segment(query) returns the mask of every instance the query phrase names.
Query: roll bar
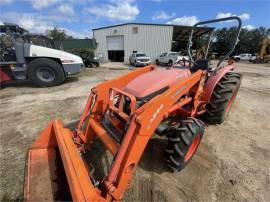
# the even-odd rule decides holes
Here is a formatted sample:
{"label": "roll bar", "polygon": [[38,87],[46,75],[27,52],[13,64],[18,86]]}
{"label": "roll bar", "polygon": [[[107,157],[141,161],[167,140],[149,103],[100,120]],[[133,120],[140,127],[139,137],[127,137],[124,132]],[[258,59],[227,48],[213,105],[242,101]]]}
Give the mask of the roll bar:
{"label": "roll bar", "polygon": [[[192,28],[192,30],[191,30],[188,42],[187,50],[189,57],[189,58],[193,63],[194,61],[192,57],[191,50],[191,49],[193,42],[192,43],[193,34],[195,27],[199,26],[200,25],[209,24],[224,21],[235,20],[238,22],[238,26],[236,32],[237,33],[233,44],[231,48],[227,54],[218,62],[217,67],[218,68],[223,61],[229,57],[234,50],[236,46],[239,41],[239,35],[241,30],[242,22],[240,18],[236,16],[232,16],[232,17],[221,18],[212,20],[204,21],[196,23]],[[209,38],[208,41],[208,45],[205,55],[205,58],[208,53],[208,51],[210,44],[210,43],[213,33],[211,33]]]}

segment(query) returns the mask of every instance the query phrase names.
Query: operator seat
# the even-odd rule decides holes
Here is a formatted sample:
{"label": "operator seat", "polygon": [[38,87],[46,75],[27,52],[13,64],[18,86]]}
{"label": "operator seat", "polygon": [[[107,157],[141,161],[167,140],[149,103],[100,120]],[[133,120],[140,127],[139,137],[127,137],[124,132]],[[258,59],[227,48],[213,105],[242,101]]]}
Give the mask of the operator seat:
{"label": "operator seat", "polygon": [[194,64],[190,69],[191,72],[193,73],[200,69],[203,70],[209,71],[210,69],[209,65],[209,61],[206,59],[199,59],[197,60],[196,60]]}

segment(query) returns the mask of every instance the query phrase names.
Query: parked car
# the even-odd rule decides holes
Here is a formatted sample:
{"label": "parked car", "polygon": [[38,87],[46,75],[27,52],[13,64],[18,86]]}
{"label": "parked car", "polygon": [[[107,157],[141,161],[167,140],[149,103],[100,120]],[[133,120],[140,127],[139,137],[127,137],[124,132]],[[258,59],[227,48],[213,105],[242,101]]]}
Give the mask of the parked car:
{"label": "parked car", "polygon": [[157,65],[161,64],[165,64],[169,66],[171,66],[177,63],[178,61],[183,59],[184,57],[187,61],[189,58],[188,56],[179,55],[181,54],[177,52],[166,52],[164,53],[163,53],[157,57],[156,62]]}
{"label": "parked car", "polygon": [[150,64],[151,64],[151,60],[149,56],[148,56],[144,53],[138,52],[134,52],[136,53],[132,53],[132,54],[129,58],[130,65],[132,65],[136,67],[137,66],[146,66]]}
{"label": "parked car", "polygon": [[250,58],[249,57],[249,62],[254,62],[256,60],[257,56],[257,54],[252,54]]}
{"label": "parked car", "polygon": [[233,56],[231,57],[236,61],[245,60],[249,61],[252,57],[252,54],[246,53],[242,54]]}

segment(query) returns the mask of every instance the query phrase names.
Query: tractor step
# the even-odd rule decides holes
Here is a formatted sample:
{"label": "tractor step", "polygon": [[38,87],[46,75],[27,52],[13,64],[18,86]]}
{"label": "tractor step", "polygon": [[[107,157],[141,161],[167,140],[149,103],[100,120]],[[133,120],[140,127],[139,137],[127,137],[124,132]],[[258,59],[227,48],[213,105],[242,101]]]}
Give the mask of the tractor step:
{"label": "tractor step", "polygon": [[16,68],[12,69],[13,74],[16,79],[19,80],[25,80],[26,78],[26,67],[14,67]]}

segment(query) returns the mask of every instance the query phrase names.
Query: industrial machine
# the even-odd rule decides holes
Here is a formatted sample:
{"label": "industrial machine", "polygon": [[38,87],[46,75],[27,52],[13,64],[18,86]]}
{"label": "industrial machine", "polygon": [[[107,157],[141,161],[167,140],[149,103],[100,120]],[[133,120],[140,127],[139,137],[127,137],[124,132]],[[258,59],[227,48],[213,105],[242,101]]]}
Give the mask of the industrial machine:
{"label": "industrial machine", "polygon": [[251,56],[250,60],[248,61],[255,63],[268,63],[270,60],[270,38],[268,37],[263,40],[262,41],[260,44],[260,49],[258,53],[258,54]]}
{"label": "industrial machine", "polygon": [[[78,73],[84,69],[84,63],[80,57],[66,52],[54,49],[50,46],[50,42],[45,36],[35,35],[31,34],[27,31],[15,24],[7,23],[2,24],[4,25],[0,25],[0,46],[1,50],[0,55],[0,85],[11,80],[25,80],[29,79],[37,85],[42,86],[52,86],[60,84],[65,81],[65,77]],[[39,41],[40,45],[34,45],[34,40]]]}
{"label": "industrial machine", "polygon": [[[203,138],[205,125],[202,119],[213,124],[220,124],[225,120],[229,113],[241,83],[241,74],[234,72],[234,65],[225,65],[220,61],[215,69],[210,68],[205,57],[195,62],[191,56],[193,30],[197,26],[228,20],[235,20],[239,23],[235,39],[232,48],[223,59],[227,59],[234,49],[237,42],[241,27],[241,20],[237,16],[228,18],[211,20],[195,24],[190,34],[188,46],[189,60],[183,60],[181,66],[164,68],[159,68],[153,65],[138,69],[116,79],[104,82],[91,89],[90,95],[77,127],[74,131],[64,127],[60,119],[51,121],[28,151],[26,167],[24,195],[26,201],[58,200],[63,201],[121,201],[134,173],[140,159],[151,137],[155,134],[166,136],[168,140],[167,148],[164,152],[165,162],[172,171],[180,171],[189,163]],[[100,140],[113,157],[107,173],[103,177],[95,178],[95,165],[89,162],[93,153],[93,142]],[[85,158],[86,154],[90,158]]]}

